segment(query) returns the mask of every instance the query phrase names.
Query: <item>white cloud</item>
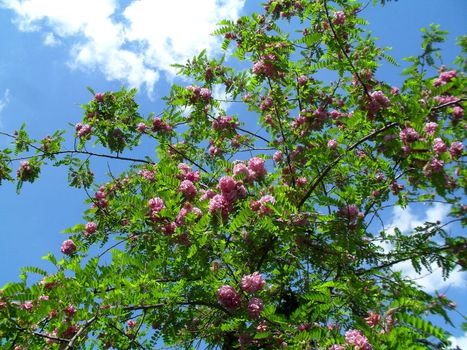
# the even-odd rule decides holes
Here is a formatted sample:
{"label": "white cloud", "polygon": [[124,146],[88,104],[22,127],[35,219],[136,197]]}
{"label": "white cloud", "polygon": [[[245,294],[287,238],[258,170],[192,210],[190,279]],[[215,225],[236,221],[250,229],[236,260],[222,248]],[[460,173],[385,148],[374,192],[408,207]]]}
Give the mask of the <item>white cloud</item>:
{"label": "white cloud", "polygon": [[56,46],[60,44],[61,43],[60,41],[53,33],[49,32],[50,33],[46,33],[44,37],[44,44],[47,46]]}
{"label": "white cloud", "polygon": [[455,348],[456,346],[463,350],[467,350],[467,333],[464,333],[464,335],[459,337],[450,337],[449,339],[452,343],[452,347]]}
{"label": "white cloud", "polygon": [[[424,267],[419,275],[413,267],[410,261],[403,261],[392,268],[397,271],[402,271],[407,278],[413,280],[423,288],[427,292],[434,292],[448,287],[465,288],[467,285],[466,273],[459,270],[452,271],[448,279],[444,279],[442,273],[442,269],[438,267],[436,263],[431,264],[432,274]],[[388,230],[393,230],[396,226],[403,232],[408,233],[417,226],[421,226],[426,222],[438,222],[442,223],[447,221],[447,216],[450,211],[450,206],[442,203],[436,203],[430,207],[421,215],[415,213],[413,208],[409,207],[405,209],[398,207],[393,208],[393,215]],[[386,252],[390,251],[393,247],[389,244],[384,242],[380,244]]]}
{"label": "white cloud", "polygon": [[[10,101],[10,90],[8,89],[6,89],[1,99],[0,100],[0,113],[2,113],[2,112],[9,103]],[[1,117],[0,120],[0,127],[2,127]]]}
{"label": "white cloud", "polygon": [[126,7],[120,6],[118,0],[0,0],[3,6],[16,12],[15,22],[21,31],[34,31],[43,30],[47,32],[44,43],[51,46],[59,40],[70,44],[70,66],[79,69],[96,69],[101,71],[107,79],[124,81],[131,86],[139,87],[144,85],[150,94],[162,71],[170,78],[175,73],[170,64],[183,62],[205,49],[211,54],[218,39],[210,35],[216,27],[216,23],[224,18],[231,19],[237,18],[246,0],[174,0],[168,1],[134,0]]}
{"label": "white cloud", "polygon": [[3,96],[0,100],[0,114],[3,110],[8,104],[10,100],[10,90],[8,89],[7,88],[4,92]]}

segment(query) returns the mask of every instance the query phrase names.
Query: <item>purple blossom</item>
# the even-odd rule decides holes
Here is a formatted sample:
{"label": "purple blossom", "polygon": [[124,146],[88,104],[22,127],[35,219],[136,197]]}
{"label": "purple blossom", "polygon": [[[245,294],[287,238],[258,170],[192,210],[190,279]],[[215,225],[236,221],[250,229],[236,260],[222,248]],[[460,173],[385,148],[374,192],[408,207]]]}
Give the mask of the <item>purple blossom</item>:
{"label": "purple blossom", "polygon": [[241,289],[248,293],[253,293],[260,290],[264,287],[265,283],[264,279],[262,277],[258,272],[254,272],[253,274],[243,276],[240,282],[240,285]]}
{"label": "purple blossom", "polygon": [[251,318],[255,319],[259,318],[259,317],[264,306],[264,305],[263,301],[260,298],[254,297],[250,299],[248,305],[248,312]]}
{"label": "purple blossom", "polygon": [[345,339],[347,344],[352,345],[353,345],[355,349],[362,350],[371,350],[372,348],[368,341],[368,340],[360,331],[356,330],[350,330],[345,333]]}
{"label": "purple blossom", "polygon": [[232,286],[228,285],[224,285],[218,289],[217,293],[217,297],[220,304],[225,307],[229,309],[233,309],[238,308],[241,304],[241,299],[240,294],[238,294]]}
{"label": "purple blossom", "polygon": [[72,239],[68,239],[63,242],[61,246],[61,252],[67,255],[72,255],[76,250],[76,246]]}
{"label": "purple blossom", "polygon": [[447,151],[447,147],[446,145],[441,138],[435,138],[434,141],[433,149],[435,153],[439,154]]}
{"label": "purple blossom", "polygon": [[412,143],[418,140],[419,139],[419,135],[417,131],[414,129],[410,127],[408,127],[400,131],[399,135],[402,142],[405,143]]}
{"label": "purple blossom", "polygon": [[452,158],[455,159],[460,158],[458,157],[462,156],[464,147],[463,143],[459,141],[456,141],[452,143],[450,147],[449,152],[450,153]]}
{"label": "purple blossom", "polygon": [[429,135],[434,135],[438,126],[438,124],[434,122],[429,122],[425,124],[425,132]]}

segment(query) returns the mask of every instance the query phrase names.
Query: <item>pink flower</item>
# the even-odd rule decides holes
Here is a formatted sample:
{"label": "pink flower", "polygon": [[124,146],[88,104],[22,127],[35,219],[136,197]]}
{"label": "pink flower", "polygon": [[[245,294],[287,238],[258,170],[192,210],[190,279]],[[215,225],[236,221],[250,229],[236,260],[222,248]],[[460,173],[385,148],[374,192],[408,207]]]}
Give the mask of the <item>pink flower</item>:
{"label": "pink flower", "polygon": [[330,345],[329,350],[345,350],[345,346],[341,345],[338,345],[336,344],[331,346]]}
{"label": "pink flower", "polygon": [[234,165],[233,170],[233,175],[236,176],[241,176],[245,179],[248,180],[250,176],[250,171],[245,164],[241,162],[238,162]]}
{"label": "pink flower", "polygon": [[444,162],[443,161],[436,158],[432,158],[432,159],[429,164],[430,164],[430,168],[435,172],[439,172],[443,170],[444,164]]}
{"label": "pink flower", "polygon": [[49,296],[47,295],[43,295],[39,296],[38,300],[43,301],[47,301],[49,300]]}
{"label": "pink flower", "polygon": [[104,93],[96,93],[94,96],[95,100],[98,102],[102,102],[104,99]]}
{"label": "pink flower", "polygon": [[454,118],[459,119],[463,117],[464,113],[464,109],[462,107],[458,106],[455,106],[453,110],[453,114]]}
{"label": "pink flower", "polygon": [[434,122],[429,122],[425,124],[425,132],[429,135],[434,135],[438,126],[438,124]]}
{"label": "pink flower", "polygon": [[166,235],[171,235],[175,233],[177,226],[178,225],[174,222],[172,222],[166,225],[162,228],[162,232]]}
{"label": "pink flower", "polygon": [[206,101],[210,101],[208,100],[210,99],[212,94],[210,90],[207,88],[201,88],[199,94],[202,99]]}
{"label": "pink flower", "polygon": [[214,157],[214,156],[218,156],[222,154],[222,149],[218,147],[212,146],[210,146],[208,150],[209,154]]}
{"label": "pink flower", "polygon": [[410,127],[408,127],[400,131],[399,136],[403,143],[412,143],[418,140],[419,139],[419,135],[416,130]]}
{"label": "pink flower", "polygon": [[296,181],[296,185],[301,187],[302,186],[306,185],[308,182],[308,180],[304,177],[299,177]]}
{"label": "pink flower", "polygon": [[273,156],[273,160],[277,163],[278,163],[282,160],[283,154],[281,151],[276,151]]}
{"label": "pink flower", "polygon": [[253,293],[262,289],[264,288],[265,282],[262,277],[258,272],[254,272],[253,274],[243,276],[240,282],[240,285],[241,289],[248,293]]}
{"label": "pink flower", "polygon": [[447,151],[447,147],[446,145],[441,138],[435,138],[434,141],[433,149],[435,153],[439,154]]}
{"label": "pink flower", "polygon": [[255,179],[263,177],[266,175],[267,171],[265,167],[265,160],[257,157],[252,157],[248,162],[248,167],[253,173]]}
{"label": "pink flower", "polygon": [[69,305],[63,310],[65,314],[69,317],[71,317],[76,313],[76,309],[73,305]]}
{"label": "pink flower", "polygon": [[163,209],[165,208],[165,204],[163,200],[161,198],[157,197],[156,197],[154,198],[153,198],[148,201],[148,205],[154,213],[158,213],[159,212]]}
{"label": "pink flower", "polygon": [[390,89],[392,95],[396,95],[399,94],[399,88],[397,87],[393,87],[395,86],[391,87],[391,91]]}
{"label": "pink flower", "polygon": [[205,190],[203,189],[199,191],[203,194],[202,195],[200,198],[200,202],[201,201],[213,198],[216,194],[212,189]]}
{"label": "pink flower", "polygon": [[138,174],[142,176],[145,179],[149,181],[154,181],[155,177],[155,175],[154,171],[144,169],[144,170],[139,171]]}
{"label": "pink flower", "polygon": [[136,129],[137,127],[137,129],[140,133],[144,133],[146,131],[147,127],[145,123],[141,122],[139,124],[138,122]]}
{"label": "pink flower", "polygon": [[449,152],[450,153],[452,158],[455,159],[460,158],[458,157],[462,156],[464,147],[463,143],[459,141],[456,141],[452,143],[450,147]]}
{"label": "pink flower", "polygon": [[219,180],[219,184],[218,186],[222,193],[229,193],[236,190],[236,188],[237,184],[235,180],[229,176],[224,176]]}
{"label": "pink flower", "polygon": [[155,117],[153,120],[152,130],[155,132],[160,131],[168,132],[172,130],[172,129],[173,128],[160,118],[159,117]]}
{"label": "pink flower", "polygon": [[346,16],[345,15],[343,11],[336,11],[334,15],[333,23],[337,25],[341,25],[345,23]]}
{"label": "pink flower", "polygon": [[328,141],[327,146],[328,148],[332,150],[336,149],[338,145],[336,140],[332,139]]}
{"label": "pink flower", "polygon": [[233,117],[229,116],[222,116],[217,119],[215,119],[212,123],[212,128],[217,131],[227,130],[231,130],[237,127],[238,123],[237,123],[233,121]]}
{"label": "pink flower", "polygon": [[261,197],[259,201],[258,202],[260,206],[259,205],[259,210],[262,215],[266,215],[272,213],[272,211],[268,204],[275,204],[276,202],[275,198],[273,196],[269,195],[264,195],[266,196]]}
{"label": "pink flower", "polygon": [[77,135],[79,138],[83,138],[90,134],[92,130],[90,125],[78,123],[78,124],[75,125],[75,128],[77,132]]}
{"label": "pink flower", "polygon": [[298,81],[297,79],[299,85],[302,86],[306,85],[307,81],[308,81],[308,77],[306,75],[302,75],[298,77]]}
{"label": "pink flower", "polygon": [[359,212],[358,207],[354,204],[350,204],[340,209],[338,213],[342,216],[343,216],[349,219],[350,220],[355,220],[358,216]]}
{"label": "pink flower", "polygon": [[23,310],[30,311],[32,310],[34,306],[32,302],[33,301],[27,301],[22,304],[21,303],[21,307]]}
{"label": "pink flower", "polygon": [[61,252],[67,255],[71,255],[75,252],[77,248],[73,240],[69,239],[63,242],[61,246]]}
{"label": "pink flower", "polygon": [[192,198],[196,196],[197,191],[192,181],[188,180],[183,180],[185,181],[182,181],[179,187],[179,191],[183,193],[183,195],[187,198]]}
{"label": "pink flower", "polygon": [[261,321],[256,328],[256,330],[260,333],[266,332],[268,329],[268,325],[267,327],[266,321]]}
{"label": "pink flower", "polygon": [[97,224],[93,222],[87,222],[85,226],[85,236],[90,235],[96,232],[97,228]]}
{"label": "pink flower", "polygon": [[453,78],[457,76],[457,72],[453,70],[449,71],[443,72],[439,75],[439,79],[440,79],[444,82],[450,82]]}
{"label": "pink flower", "polygon": [[308,323],[304,323],[300,324],[297,328],[298,330],[304,332],[302,331],[306,331],[310,329],[311,327],[312,326]]}
{"label": "pink flower", "polygon": [[371,99],[368,104],[367,108],[371,115],[377,112],[381,109],[384,109],[389,107],[390,105],[390,101],[382,91],[378,90],[371,93],[370,92],[370,97]]}
{"label": "pink flower", "polygon": [[381,318],[382,317],[378,314],[373,312],[369,312],[368,315],[369,316],[365,318],[366,323],[372,328],[376,326],[379,322]]}
{"label": "pink flower", "polygon": [[129,320],[128,319],[127,324],[129,328],[134,328],[137,324],[138,323],[133,320]]}
{"label": "pink flower", "polygon": [[255,319],[259,318],[259,317],[264,306],[264,305],[263,301],[260,298],[254,297],[252,298],[251,298],[248,304],[248,312],[251,318]]}
{"label": "pink flower", "polygon": [[228,285],[223,285],[225,286],[220,287],[217,292],[217,296],[219,303],[223,306],[227,308],[232,309],[238,308],[241,304],[241,299],[240,294],[237,293],[234,288]]}
{"label": "pink flower", "polygon": [[368,341],[368,340],[360,331],[356,330],[350,330],[345,333],[345,337],[346,343],[350,345],[354,345],[354,349],[359,350],[371,350],[372,348]]}
{"label": "pink flower", "polygon": [[232,209],[232,203],[229,201],[222,195],[216,194],[218,195],[216,195],[210,199],[209,207],[209,211],[211,214],[217,212],[219,209],[224,219],[226,219],[228,214]]}

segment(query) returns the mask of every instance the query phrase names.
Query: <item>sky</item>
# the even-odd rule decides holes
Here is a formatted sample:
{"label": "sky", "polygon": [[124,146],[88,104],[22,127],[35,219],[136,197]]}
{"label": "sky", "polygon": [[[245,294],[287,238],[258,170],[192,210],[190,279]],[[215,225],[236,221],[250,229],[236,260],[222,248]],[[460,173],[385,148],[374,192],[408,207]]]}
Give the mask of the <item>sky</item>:
{"label": "sky", "polygon": [[[178,80],[171,63],[180,63],[206,49],[209,55],[219,55],[219,40],[211,34],[220,19],[233,19],[258,9],[261,1],[241,0],[98,0],[0,0],[0,131],[9,132],[17,130],[24,121],[33,137],[42,138],[57,129],[68,129],[70,137],[73,132],[70,126],[81,119],[80,105],[89,101],[91,97],[85,86],[90,86],[97,91],[118,90],[122,85],[139,88],[137,101],[140,105],[142,116],[162,109],[161,97],[167,92],[171,82]],[[86,208],[83,192],[67,187],[67,177],[62,169],[47,167],[42,170],[40,179],[33,185],[26,184],[20,196],[16,196],[14,184],[0,185],[0,286],[18,278],[19,270],[22,266],[49,266],[39,259],[50,251],[59,256],[60,243],[67,237],[59,232],[82,221],[82,213]],[[363,13],[380,46],[392,46],[392,54],[403,66],[402,58],[420,53],[421,36],[420,28],[435,22],[451,33],[443,49],[446,64],[450,65],[459,51],[455,46],[455,38],[466,33],[467,2],[463,0],[401,0],[389,3],[384,8],[368,6]],[[459,311],[467,310],[466,292],[467,286],[466,274],[457,272],[444,282],[438,269],[433,274],[416,281],[429,292],[440,291],[457,301]],[[388,228],[397,224],[404,232],[425,221],[445,221],[448,208],[441,205],[431,207],[415,207],[405,211],[395,209],[387,214]],[[394,85],[401,84],[400,68],[385,63],[378,73],[378,77]],[[467,334],[458,329],[448,328],[461,348],[467,349]],[[410,277],[417,278],[410,266],[402,264],[400,268]],[[7,147],[6,139],[0,137],[0,148]],[[126,164],[112,164],[111,168],[117,170]],[[459,326],[459,317],[454,315]]]}

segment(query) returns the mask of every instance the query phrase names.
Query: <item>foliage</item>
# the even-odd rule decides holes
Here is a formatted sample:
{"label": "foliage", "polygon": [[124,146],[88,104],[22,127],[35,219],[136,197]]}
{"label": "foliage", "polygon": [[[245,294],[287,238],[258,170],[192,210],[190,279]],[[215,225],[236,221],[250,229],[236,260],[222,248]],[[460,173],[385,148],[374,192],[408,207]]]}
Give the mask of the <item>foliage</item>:
{"label": "foliage", "polygon": [[[448,311],[454,307],[445,296],[430,296],[392,267],[409,260],[417,271],[438,264],[446,278],[456,267],[466,268],[465,238],[448,235],[441,224],[428,222],[409,233],[377,224],[386,207],[443,201],[450,204],[452,221],[465,224],[466,207],[460,204],[465,184],[462,142],[466,133],[463,119],[464,81],[462,72],[436,66],[440,53],[436,46],[447,35],[436,26],[423,30],[423,54],[408,58],[404,84],[399,89],[375,78],[381,60],[397,63],[365,30],[365,21],[357,16],[361,5],[354,1],[298,1],[278,0],[265,3],[264,13],[221,22],[216,34],[224,37],[222,47],[240,62],[235,69],[203,52],[177,68],[193,84],[186,87],[174,85],[165,100],[166,106],[158,115],[140,116],[134,90],[98,93],[83,107],[83,120],[75,126],[75,148],[66,150],[63,130],[38,141],[30,137],[25,128],[7,136],[13,140],[12,148],[0,151],[0,180],[17,181],[18,191],[25,182],[35,182],[46,163],[68,168],[70,186],[96,192],[87,199],[90,207],[84,214],[84,222],[64,231],[70,236],[61,247],[64,257],[46,256],[55,269],[53,274],[34,267],[23,268],[20,283],[9,283],[0,290],[0,344],[6,349],[82,349],[89,348],[148,349],[158,346],[223,348],[370,349],[436,349],[449,347],[448,333],[426,321],[429,315],[439,314],[449,322]],[[90,159],[126,159],[130,164],[127,171],[101,185],[95,183]],[[230,103],[243,106],[238,115],[227,116],[222,103],[212,92],[222,90]],[[155,153],[140,157],[142,139],[157,145]],[[28,282],[31,274],[43,276],[39,283]],[[88,254],[91,246],[101,247],[98,256]],[[11,173],[14,163],[21,160],[15,179]],[[301,28],[294,34],[286,30],[291,24]]]}

